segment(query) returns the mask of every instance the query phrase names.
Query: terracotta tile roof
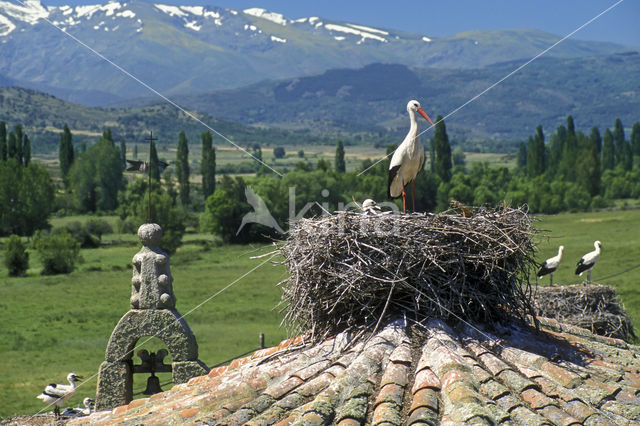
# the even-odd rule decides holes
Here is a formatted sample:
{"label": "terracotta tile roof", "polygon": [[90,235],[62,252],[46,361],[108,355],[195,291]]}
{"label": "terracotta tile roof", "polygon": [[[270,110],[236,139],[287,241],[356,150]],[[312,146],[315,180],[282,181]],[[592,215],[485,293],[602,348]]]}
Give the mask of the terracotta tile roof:
{"label": "terracotta tile roof", "polygon": [[213,369],[207,376],[197,377],[166,392],[133,401],[128,405],[75,420],[71,424],[133,424],[160,425],[168,424],[283,425],[335,424],[340,425],[458,424],[463,423],[492,424],[506,422],[517,424],[636,424],[640,422],[640,349],[621,340],[594,335],[585,330],[542,318],[541,330],[513,325],[488,331],[469,326],[452,327],[438,320],[431,320],[423,325],[407,327],[400,322],[392,323],[371,337],[352,340],[346,333],[314,346],[304,345],[300,338],[283,341],[278,347],[258,351],[249,357],[233,361],[229,366]]}

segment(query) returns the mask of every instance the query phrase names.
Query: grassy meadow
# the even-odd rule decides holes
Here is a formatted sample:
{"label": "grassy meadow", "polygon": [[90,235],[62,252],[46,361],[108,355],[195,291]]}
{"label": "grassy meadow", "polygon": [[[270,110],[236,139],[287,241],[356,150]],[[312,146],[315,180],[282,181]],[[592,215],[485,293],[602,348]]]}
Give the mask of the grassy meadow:
{"label": "grassy meadow", "polygon": [[[547,216],[537,216],[540,221],[535,224],[536,228],[543,230],[539,238],[539,252],[537,258],[540,262],[557,254],[559,245],[564,245],[563,261],[554,275],[554,285],[579,283],[586,280],[586,272],[580,277],[575,275],[576,264],[584,254],[594,250],[593,242],[598,239],[602,244],[601,256],[591,273],[591,281],[616,288],[626,310],[632,317],[636,331],[640,330],[640,209],[618,209],[609,211],[569,213]],[[539,280],[539,285],[548,285],[550,279],[546,276]]]}
{"label": "grassy meadow", "polygon": [[[95,395],[98,368],[104,359],[108,338],[121,316],[128,311],[132,277],[131,259],[141,246],[135,236],[107,235],[115,244],[81,252],[84,262],[72,274],[45,277],[39,274],[40,266],[36,255],[32,252],[28,276],[21,278],[9,278],[4,266],[0,273],[0,334],[2,363],[0,385],[5,391],[0,410],[0,418],[27,413],[35,413],[46,407],[36,397],[48,383],[66,383],[65,376],[72,371],[87,378],[67,406],[81,405],[82,398]],[[276,285],[284,276],[285,267],[249,257],[269,252],[272,247],[234,246],[215,246],[210,237],[190,234],[187,243],[170,259],[178,310],[185,318],[197,338],[200,358],[209,367],[259,347],[259,333],[264,332],[266,346],[277,345],[288,334],[278,326],[282,318],[274,307],[279,303],[280,293]],[[134,395],[145,388],[147,375],[136,374],[134,378]],[[142,347],[153,351],[165,347],[159,340],[153,339]],[[160,374],[161,383],[170,382],[170,374]],[[216,297],[212,297],[224,287],[236,283]]]}
{"label": "grassy meadow", "polygon": [[[72,371],[87,378],[67,406],[77,406],[85,396],[95,396],[98,369],[104,358],[107,341],[118,320],[129,309],[131,260],[140,247],[136,236],[113,234],[103,236],[103,247],[81,251],[83,262],[70,275],[42,276],[36,253],[31,253],[30,268],[26,277],[10,278],[4,265],[0,269],[0,353],[3,360],[0,377],[0,386],[5,392],[0,406],[0,418],[44,411],[45,407],[36,397],[48,382],[64,383],[67,374]],[[268,261],[269,257],[254,259],[250,257],[271,252],[272,246],[222,246],[210,236],[201,234],[186,234],[185,243],[170,260],[178,309],[184,316],[198,339],[200,359],[210,367],[258,347],[260,331],[265,333],[267,346],[275,345],[288,335],[286,330],[279,328],[281,316],[275,308],[280,298],[280,290],[276,285],[286,274],[285,267]],[[593,241],[598,238],[603,244],[602,256],[592,273],[592,280],[616,287],[628,312],[632,315],[636,329],[640,329],[640,294],[637,289],[640,278],[640,209],[539,216],[535,226],[546,231],[539,239],[537,258],[541,261],[556,254],[558,245],[565,245],[564,260],[554,278],[554,282],[564,284],[580,282],[586,278],[573,275],[575,264],[583,254],[593,249]],[[146,375],[134,375],[134,392],[138,398],[146,383]],[[164,346],[158,340],[152,339],[141,347],[156,351]],[[168,373],[159,376],[162,384],[171,380]],[[55,219],[55,225],[79,218]],[[542,286],[549,282],[546,277],[539,281]],[[216,296],[218,292],[230,284],[229,288]]]}
{"label": "grassy meadow", "polygon": [[[299,157],[300,146],[288,145],[281,145],[285,150],[284,158],[276,159],[273,154],[274,146],[265,146],[261,148],[264,162],[277,170],[285,169],[293,169],[299,161],[308,162],[314,165],[321,159],[334,165],[336,145],[311,145],[303,147],[304,157]],[[366,145],[349,145],[345,147],[345,162],[347,171],[352,171],[360,168],[363,160],[370,159],[375,161],[386,156],[386,147],[382,148]],[[235,165],[245,162],[253,161],[248,154],[228,144],[215,146],[217,168],[223,168],[227,165]],[[464,153],[468,165],[477,162],[485,162],[492,166],[500,166],[511,167],[515,166],[515,156],[511,154],[487,153]],[[191,141],[189,148],[189,155],[192,173],[191,180],[200,183],[200,173],[201,144]],[[174,164],[177,154],[177,148],[172,146],[159,145],[159,158]],[[60,172],[56,157],[50,156],[39,156],[39,160],[48,165],[48,169],[54,176]],[[141,143],[137,143],[137,159],[148,159],[148,145]],[[134,159],[134,143],[127,143],[127,159]],[[428,142],[425,137],[422,141],[424,146],[428,148]]]}

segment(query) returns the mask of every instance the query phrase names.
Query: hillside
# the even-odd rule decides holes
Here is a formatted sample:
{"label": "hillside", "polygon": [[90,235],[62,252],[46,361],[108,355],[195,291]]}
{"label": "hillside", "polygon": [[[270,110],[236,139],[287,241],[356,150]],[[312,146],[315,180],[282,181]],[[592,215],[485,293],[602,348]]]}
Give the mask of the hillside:
{"label": "hillside", "polygon": [[[509,62],[472,70],[450,70],[411,68],[395,64],[373,64],[357,70],[343,69],[329,70],[319,75],[278,81],[267,81],[242,88],[205,94],[173,97],[176,102],[191,111],[211,127],[240,144],[288,144],[301,146],[343,139],[355,144],[384,145],[397,142],[407,130],[405,103],[412,98],[419,99],[433,119],[439,114],[446,116],[518,67],[521,62]],[[640,79],[640,53],[631,52],[601,57],[563,59],[542,57],[446,119],[451,140],[473,151],[513,151],[516,142],[531,135],[539,123],[548,134],[565,121],[567,115],[572,114],[579,130],[589,131],[591,126],[608,127],[619,117],[627,128],[640,119]],[[36,153],[56,149],[60,130],[67,122],[77,135],[76,141],[87,135],[98,135],[108,126],[116,138],[141,142],[151,129],[160,139],[160,143],[174,143],[179,131],[184,129],[191,143],[199,142],[199,136],[206,128],[168,103],[158,103],[158,98],[141,98],[129,102],[130,107],[94,108],[68,102],[36,91],[16,88],[0,88],[0,118],[10,124],[22,123],[32,138]],[[214,143],[228,144],[220,138],[214,138]]]}
{"label": "hillside", "polygon": [[[378,135],[387,135],[392,140],[403,135],[407,126],[405,106],[407,101],[413,98],[419,99],[427,112],[434,118],[438,115],[447,115],[506,76],[521,65],[523,61],[513,61],[471,70],[454,70],[411,68],[401,65],[373,64],[357,70],[343,69],[330,70],[318,75],[279,81],[264,82],[239,89],[222,91],[206,94],[174,97],[178,103],[225,120],[292,130],[306,130],[316,135],[350,138],[355,142],[369,142]],[[590,130],[591,126],[610,127],[618,116],[627,127],[640,119],[640,53],[630,52],[608,56],[564,59],[544,57],[532,63],[447,119],[447,131],[456,141],[509,140],[526,139],[540,123],[548,133],[565,122],[567,115],[573,115],[579,130]],[[151,98],[135,100],[136,105],[157,102]]]}
{"label": "hillside", "polygon": [[[114,140],[119,141],[124,138],[126,142],[142,142],[151,129],[160,146],[176,143],[179,131],[184,130],[190,143],[200,143],[200,134],[207,130],[204,126],[169,104],[164,104],[135,108],[94,108],[68,102],[46,94],[32,90],[13,87],[5,88],[0,87],[0,120],[4,121],[11,127],[16,124],[22,124],[30,137],[34,153],[49,153],[57,150],[60,138],[60,133],[66,122],[72,131],[76,146],[84,140],[95,140],[105,128],[111,128]],[[295,132],[276,129],[264,129],[212,118],[205,114],[193,112],[199,119],[238,144],[245,146],[255,144],[286,144],[327,142],[325,138],[310,135],[306,132]],[[229,145],[226,141],[214,135],[214,144]]]}
{"label": "hillside", "polygon": [[[242,11],[211,6],[175,6],[143,1],[119,2],[91,5],[45,7],[37,0],[21,2],[0,1],[0,39],[4,60],[0,64],[0,72],[22,86],[51,93],[59,97],[88,105],[101,105],[150,94],[147,89],[68,36],[72,36],[157,90],[169,95],[202,92],[240,87],[267,79],[276,80],[320,73],[333,68],[359,68],[375,62],[397,63],[412,67],[466,69],[482,67],[499,62],[532,57],[561,38],[555,35],[535,30],[476,31],[440,38],[427,34],[417,34],[313,17],[292,20],[278,13],[255,8]],[[549,57],[565,58],[608,54],[624,50],[623,46],[610,43],[580,41],[568,39],[548,53]]]}

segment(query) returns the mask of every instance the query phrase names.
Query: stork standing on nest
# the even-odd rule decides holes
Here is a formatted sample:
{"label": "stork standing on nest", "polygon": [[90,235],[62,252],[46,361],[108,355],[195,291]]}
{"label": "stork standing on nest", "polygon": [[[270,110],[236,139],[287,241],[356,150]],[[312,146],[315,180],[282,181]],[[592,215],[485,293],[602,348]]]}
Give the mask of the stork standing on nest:
{"label": "stork standing on nest", "polygon": [[537,274],[538,278],[540,278],[545,275],[549,274],[550,278],[550,286],[554,285],[553,284],[553,274],[556,270],[561,262],[564,248],[564,246],[560,245],[558,250],[558,254],[556,256],[549,258],[542,264],[540,269]]}
{"label": "stork standing on nest", "polygon": [[587,271],[587,283],[590,283],[590,277],[591,271],[595,265],[600,256],[602,246],[600,241],[595,241],[594,244],[595,250],[584,255],[577,264],[575,274],[581,276],[583,272]]}
{"label": "stork standing on nest", "polygon": [[404,140],[395,151],[391,159],[389,168],[388,189],[388,196],[391,198],[397,198],[402,196],[403,202],[403,212],[406,212],[406,196],[405,187],[411,180],[412,184],[412,195],[413,209],[415,212],[415,179],[417,175],[422,168],[424,163],[424,150],[418,138],[418,126],[415,114],[417,112],[421,115],[433,126],[433,122],[423,110],[417,100],[411,100],[407,105],[410,121],[410,128],[408,133]]}
{"label": "stork standing on nest", "polygon": [[75,394],[76,388],[76,382],[82,378],[74,373],[68,373],[67,379],[70,384],[69,385],[59,384],[50,384],[46,386],[44,391],[36,397],[48,405],[55,405],[54,412],[57,419],[60,415],[60,406],[63,404]]}

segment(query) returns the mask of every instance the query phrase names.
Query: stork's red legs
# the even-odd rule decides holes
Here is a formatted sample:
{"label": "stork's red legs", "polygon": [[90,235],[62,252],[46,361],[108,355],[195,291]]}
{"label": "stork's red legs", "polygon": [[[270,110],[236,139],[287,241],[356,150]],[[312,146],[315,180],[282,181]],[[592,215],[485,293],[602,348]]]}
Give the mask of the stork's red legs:
{"label": "stork's red legs", "polygon": [[415,212],[415,177],[412,181],[412,211]]}

